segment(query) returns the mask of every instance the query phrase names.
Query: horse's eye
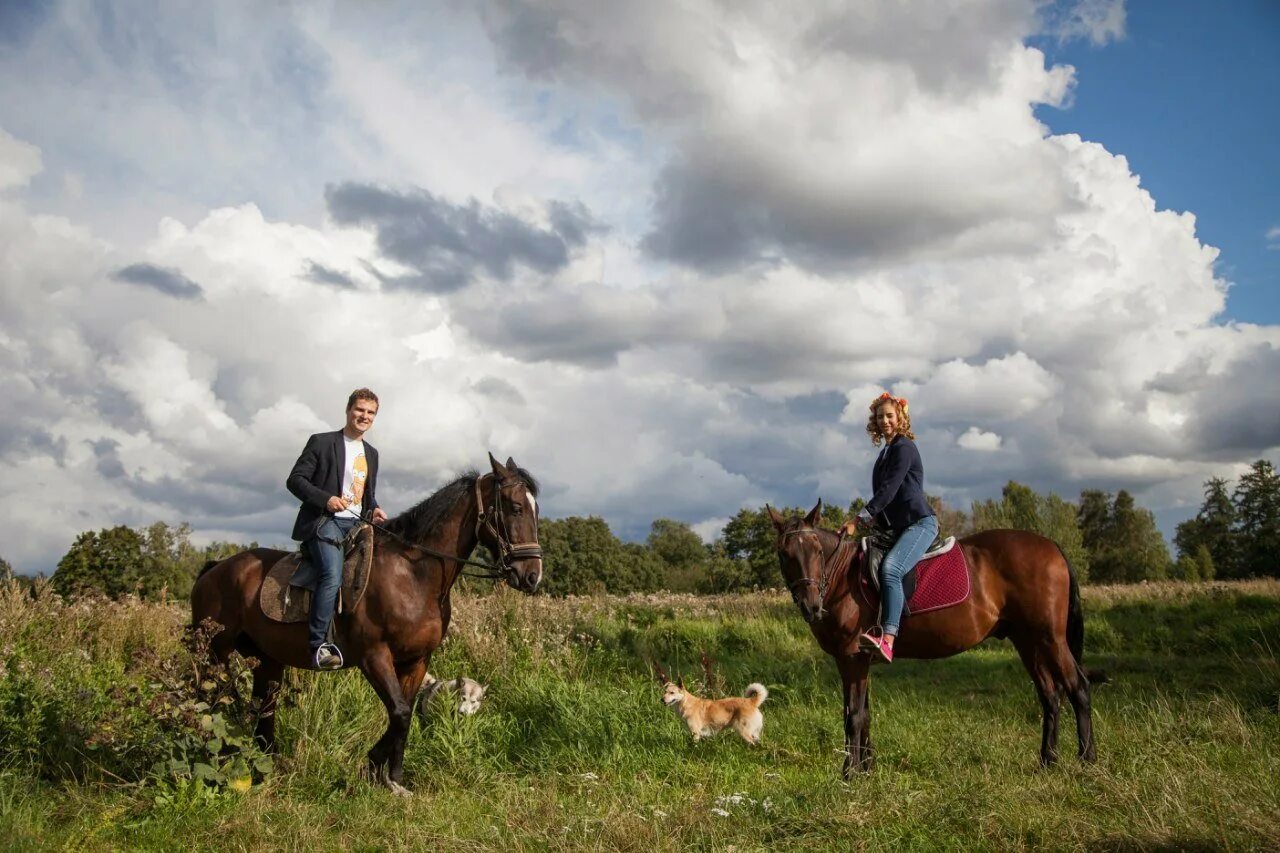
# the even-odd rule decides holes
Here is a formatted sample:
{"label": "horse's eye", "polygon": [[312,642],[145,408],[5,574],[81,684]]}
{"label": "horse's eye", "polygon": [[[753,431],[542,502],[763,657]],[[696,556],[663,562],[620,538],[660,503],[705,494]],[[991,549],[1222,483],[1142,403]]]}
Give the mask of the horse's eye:
{"label": "horse's eye", "polygon": [[521,505],[517,504],[513,504],[511,510],[513,514],[518,515],[522,513],[522,509]]}

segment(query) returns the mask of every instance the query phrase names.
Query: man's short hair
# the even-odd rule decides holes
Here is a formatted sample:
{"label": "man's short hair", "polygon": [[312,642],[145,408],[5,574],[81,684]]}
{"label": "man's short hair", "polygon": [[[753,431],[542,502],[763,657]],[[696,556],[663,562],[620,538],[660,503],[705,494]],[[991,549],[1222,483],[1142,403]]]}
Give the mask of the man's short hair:
{"label": "man's short hair", "polygon": [[350,410],[358,400],[369,400],[380,407],[380,403],[376,394],[371,390],[367,388],[359,388],[352,392],[349,397],[346,410]]}

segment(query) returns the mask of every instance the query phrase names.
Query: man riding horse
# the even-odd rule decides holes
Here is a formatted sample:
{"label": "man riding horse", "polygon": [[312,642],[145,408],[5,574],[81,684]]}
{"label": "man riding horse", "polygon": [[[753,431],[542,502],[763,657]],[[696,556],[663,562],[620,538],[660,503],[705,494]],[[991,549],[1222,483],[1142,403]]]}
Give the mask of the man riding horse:
{"label": "man riding horse", "polygon": [[311,435],[287,478],[286,487],[301,503],[291,537],[300,543],[311,564],[305,575],[293,577],[293,585],[313,588],[309,641],[312,664],[319,669],[340,669],[345,664],[340,649],[331,641],[330,632],[343,572],[343,544],[349,532],[364,518],[380,523],[388,518],[376,501],[378,451],[362,439],[378,415],[379,399],[368,387],[351,392],[346,409],[346,423],[341,430]]}

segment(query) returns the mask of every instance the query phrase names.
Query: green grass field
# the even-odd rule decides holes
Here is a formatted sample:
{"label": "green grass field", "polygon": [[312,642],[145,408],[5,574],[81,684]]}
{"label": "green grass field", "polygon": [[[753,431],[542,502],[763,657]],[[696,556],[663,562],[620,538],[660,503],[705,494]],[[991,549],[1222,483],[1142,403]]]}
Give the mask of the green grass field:
{"label": "green grass field", "polygon": [[[176,634],[185,617],[180,606],[30,602],[12,590],[0,596],[0,726],[0,833],[9,849],[317,849],[321,850],[656,849],[1280,849],[1280,582],[1086,589],[1086,663],[1111,675],[1093,694],[1099,761],[1086,768],[1074,759],[1074,723],[1063,713],[1061,765],[1038,769],[1039,709],[1029,681],[1009,644],[996,641],[946,662],[902,662],[875,670],[871,687],[877,770],[845,784],[839,777],[842,732],[837,676],[784,594],[702,598],[670,595],[559,600],[505,593],[458,600],[451,634],[431,668],[442,677],[465,674],[491,685],[485,708],[470,719],[433,707],[425,726],[416,721],[406,755],[406,782],[416,796],[402,800],[360,779],[363,755],[385,725],[381,707],[358,673],[292,673],[280,717],[282,756],[274,773],[245,792],[166,784],[124,772],[131,749],[147,749],[116,732],[122,750],[111,767],[94,765],[92,730],[120,716],[111,704],[140,701],[119,686],[139,681],[140,661],[182,657]],[[702,651],[714,658],[712,695],[738,694],[750,680],[768,685],[763,746],[752,749],[729,733],[695,745],[676,716],[663,707],[647,659],[703,683]]]}

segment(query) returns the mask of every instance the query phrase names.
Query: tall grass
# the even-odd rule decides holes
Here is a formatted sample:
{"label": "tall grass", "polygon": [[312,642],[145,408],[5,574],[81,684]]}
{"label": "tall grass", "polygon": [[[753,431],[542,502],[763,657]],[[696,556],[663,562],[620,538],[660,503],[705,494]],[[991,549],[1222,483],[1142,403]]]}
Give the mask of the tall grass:
{"label": "tall grass", "polygon": [[[459,717],[440,702],[416,722],[406,755],[406,782],[417,794],[404,802],[360,778],[364,753],[386,726],[381,706],[358,673],[289,673],[279,719],[282,755],[275,772],[245,794],[180,791],[157,801],[155,780],[130,770],[128,753],[100,763],[84,744],[96,722],[125,719],[126,686],[145,672],[144,660],[184,655],[176,636],[187,615],[179,607],[127,603],[64,603],[45,592],[34,599],[0,588],[0,727],[18,719],[47,738],[67,719],[79,727],[59,752],[0,731],[0,836],[14,848],[209,848],[415,849],[447,843],[451,849],[877,849],[891,846],[956,849],[1208,847],[1250,849],[1280,846],[1280,663],[1280,582],[1086,589],[1086,661],[1111,677],[1093,693],[1099,760],[1087,768],[1074,761],[1074,726],[1064,713],[1062,764],[1048,771],[1038,769],[1039,709],[1029,682],[1009,644],[993,641],[947,662],[900,662],[872,676],[877,770],[845,784],[838,776],[842,735],[836,674],[783,593],[703,597],[676,595],[550,599],[507,592],[456,599],[451,633],[430,667],[442,677],[464,674],[491,685],[484,709],[476,717]],[[700,691],[738,693],[752,680],[769,686],[763,746],[751,749],[730,733],[695,745],[660,699],[653,661]],[[18,694],[45,702],[40,713],[22,709]],[[712,660],[711,685],[704,684],[703,652]],[[77,709],[76,690],[84,691],[94,708]]]}

